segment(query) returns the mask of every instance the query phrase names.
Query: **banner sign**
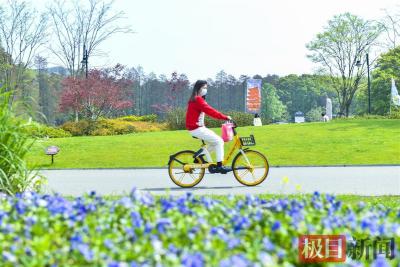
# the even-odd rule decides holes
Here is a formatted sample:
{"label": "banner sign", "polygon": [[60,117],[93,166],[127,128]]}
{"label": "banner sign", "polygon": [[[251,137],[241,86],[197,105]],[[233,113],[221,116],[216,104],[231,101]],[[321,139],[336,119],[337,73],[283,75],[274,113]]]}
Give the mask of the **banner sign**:
{"label": "banner sign", "polygon": [[392,78],[391,96],[391,99],[394,105],[399,106],[400,106],[400,97],[397,90],[395,83],[395,80]]}
{"label": "banner sign", "polygon": [[260,113],[261,107],[261,92],[262,80],[260,79],[248,79],[247,82],[246,92],[246,96],[245,111],[251,113]]}

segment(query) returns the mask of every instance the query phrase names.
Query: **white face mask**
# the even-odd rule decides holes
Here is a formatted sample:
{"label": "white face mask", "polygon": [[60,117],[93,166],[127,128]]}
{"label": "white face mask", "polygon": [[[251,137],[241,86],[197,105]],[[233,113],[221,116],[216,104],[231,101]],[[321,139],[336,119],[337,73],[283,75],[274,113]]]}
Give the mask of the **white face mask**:
{"label": "white face mask", "polygon": [[199,93],[201,95],[199,96],[203,96],[207,94],[207,88],[202,88]]}

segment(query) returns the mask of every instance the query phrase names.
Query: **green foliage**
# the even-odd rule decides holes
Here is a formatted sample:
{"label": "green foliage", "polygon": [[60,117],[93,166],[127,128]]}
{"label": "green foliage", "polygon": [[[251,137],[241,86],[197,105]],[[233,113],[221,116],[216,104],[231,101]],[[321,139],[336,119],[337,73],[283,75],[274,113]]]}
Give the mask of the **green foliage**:
{"label": "green foliage", "polygon": [[377,44],[377,40],[382,30],[381,26],[377,22],[365,20],[348,12],[335,16],[330,20],[322,33],[318,33],[315,39],[310,42],[307,47],[310,51],[309,58],[314,62],[319,64],[327,74],[328,72],[334,82],[339,101],[339,112],[349,117],[350,107],[354,96],[359,87],[360,81],[366,68],[365,59],[359,69],[356,65],[356,59],[364,58],[365,54],[369,52],[373,46]]}
{"label": "green foliage", "polygon": [[186,119],[186,109],[180,108],[176,108],[172,109],[167,112],[165,120],[170,130],[180,130],[185,129]]}
{"label": "green foliage", "polygon": [[[279,79],[278,85],[276,87],[276,92],[279,97],[279,99],[287,108],[289,120],[293,120],[295,112],[300,111],[305,114],[314,108],[321,106],[325,106],[326,102],[326,97],[332,98],[333,110],[338,109],[338,102],[335,90],[329,76],[317,75],[304,75],[298,76],[292,74]],[[268,98],[268,91],[267,96]]]}
{"label": "green foliage", "polygon": [[325,110],[323,107],[317,107],[310,110],[310,111],[306,113],[305,118],[307,121],[312,122],[316,122],[321,121],[322,116],[321,114],[326,111]]}
{"label": "green foliage", "polygon": [[148,115],[139,116],[131,115],[117,118],[120,120],[129,121],[133,122],[134,121],[141,121],[156,122],[157,120],[157,115],[155,114],[152,114]]}
{"label": "green foliage", "polygon": [[381,115],[388,114],[390,110],[391,92],[391,79],[394,78],[396,82],[398,89],[400,84],[400,46],[395,48],[380,56],[377,61],[377,68],[373,71],[372,76],[373,79],[371,85],[371,112],[375,114],[379,114]]}
{"label": "green foliage", "polygon": [[27,190],[38,190],[43,180],[36,172],[28,169],[25,160],[26,155],[34,143],[34,141],[25,131],[26,125],[20,120],[15,118],[10,105],[11,92],[5,92],[0,88],[0,192],[12,195]]}
{"label": "green foliage", "polygon": [[26,126],[24,130],[28,135],[33,137],[40,138],[46,137],[53,138],[71,137],[72,135],[71,133],[64,130],[60,128],[57,128],[33,122]]}
{"label": "green foliage", "polygon": [[[240,127],[253,125],[253,123],[254,115],[249,113],[242,112],[236,111],[228,111],[226,112],[222,112],[225,114],[232,117],[232,118],[237,124]],[[210,116],[205,116],[205,125],[210,128],[220,128],[223,121],[214,119],[209,117]]]}
{"label": "green foliage", "polygon": [[289,116],[288,115],[287,108],[282,102],[277,94],[276,88],[272,84],[264,83],[262,90],[262,110],[261,114],[265,121],[270,122],[283,121],[287,121]]}

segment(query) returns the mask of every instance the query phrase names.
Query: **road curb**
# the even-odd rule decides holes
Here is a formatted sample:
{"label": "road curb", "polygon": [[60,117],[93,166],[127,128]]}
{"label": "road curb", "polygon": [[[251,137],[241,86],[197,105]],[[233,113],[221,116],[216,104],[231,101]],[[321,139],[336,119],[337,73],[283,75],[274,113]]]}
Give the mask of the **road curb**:
{"label": "road curb", "polygon": [[[307,167],[313,168],[320,167],[327,168],[332,167],[330,168],[341,167],[400,167],[400,164],[377,164],[365,165],[361,164],[357,165],[347,165],[343,164],[345,165],[283,165],[269,166],[272,168],[309,168]],[[148,170],[155,169],[166,169],[169,167],[121,167],[117,168],[48,168],[34,169],[37,170],[137,170],[144,169],[142,170],[150,169]]]}

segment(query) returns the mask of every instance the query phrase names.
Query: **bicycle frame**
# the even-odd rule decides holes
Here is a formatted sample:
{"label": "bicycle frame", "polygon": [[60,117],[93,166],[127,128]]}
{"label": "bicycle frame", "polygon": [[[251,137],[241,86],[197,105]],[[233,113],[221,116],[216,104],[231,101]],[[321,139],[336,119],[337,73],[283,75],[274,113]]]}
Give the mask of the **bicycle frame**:
{"label": "bicycle frame", "polygon": [[[194,163],[186,164],[184,165],[184,169],[188,170],[194,168],[207,168],[211,165],[215,165],[216,163],[217,162],[212,162],[212,159],[210,154],[206,147],[207,146],[206,144],[202,144],[201,150],[205,153],[208,163],[201,164],[199,163]],[[243,152],[242,145],[238,135],[236,133],[233,138],[234,145],[233,143],[233,145],[226,155],[226,156],[223,161],[223,165],[227,164],[230,159],[235,151],[239,149],[239,152],[243,154],[247,161],[248,161],[246,156]],[[200,152],[200,150],[196,152]]]}

